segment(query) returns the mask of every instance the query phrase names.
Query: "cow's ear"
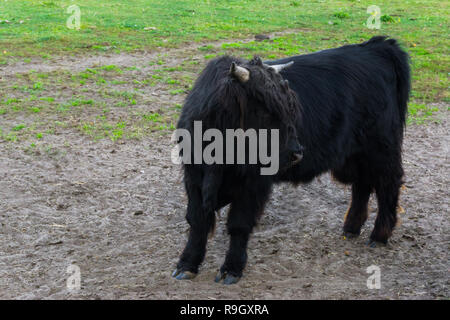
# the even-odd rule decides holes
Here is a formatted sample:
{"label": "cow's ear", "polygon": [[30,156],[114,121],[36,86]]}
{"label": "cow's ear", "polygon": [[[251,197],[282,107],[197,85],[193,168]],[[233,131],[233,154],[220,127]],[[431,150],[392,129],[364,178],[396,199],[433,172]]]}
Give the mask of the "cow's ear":
{"label": "cow's ear", "polygon": [[247,82],[250,78],[250,71],[245,68],[239,66],[234,62],[232,62],[230,68],[230,72],[229,70],[230,75],[231,75],[237,79],[242,83],[243,83]]}
{"label": "cow's ear", "polygon": [[258,56],[254,56],[254,58],[252,60],[252,64],[259,66],[261,66],[262,68],[263,64],[263,63],[260,57]]}
{"label": "cow's ear", "polygon": [[289,90],[289,81],[287,80],[281,80],[281,84],[284,90],[287,91]]}

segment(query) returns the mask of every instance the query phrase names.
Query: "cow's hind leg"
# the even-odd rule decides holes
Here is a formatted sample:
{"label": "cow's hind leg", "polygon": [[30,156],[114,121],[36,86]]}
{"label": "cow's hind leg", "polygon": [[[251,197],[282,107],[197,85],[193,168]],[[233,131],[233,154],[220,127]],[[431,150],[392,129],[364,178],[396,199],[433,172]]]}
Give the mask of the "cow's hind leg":
{"label": "cow's hind leg", "polygon": [[374,247],[376,242],[386,244],[397,222],[397,208],[400,189],[402,182],[403,171],[401,166],[400,159],[386,163],[386,167],[391,169],[389,170],[383,170],[378,177],[375,187],[378,203],[378,214],[376,219],[374,228],[370,236],[370,240],[369,245]]}
{"label": "cow's hind leg", "polygon": [[265,202],[266,202],[270,193],[270,189],[262,190],[257,194],[251,195],[247,193],[243,193],[240,197],[232,202],[227,222],[227,230],[230,237],[229,249],[228,249],[225,260],[218,273],[215,279],[216,283],[223,280],[223,284],[233,284],[238,282],[241,277],[247,261],[247,246],[250,235],[257,221],[263,210]]}
{"label": "cow's hind leg", "polygon": [[345,164],[339,170],[333,170],[333,176],[339,181],[346,184],[352,184],[352,195],[351,204],[345,216],[345,220],[343,230],[345,236],[350,238],[359,236],[361,229],[367,218],[367,208],[370,195],[373,189],[371,185],[366,166],[365,158],[360,153],[347,160]]}

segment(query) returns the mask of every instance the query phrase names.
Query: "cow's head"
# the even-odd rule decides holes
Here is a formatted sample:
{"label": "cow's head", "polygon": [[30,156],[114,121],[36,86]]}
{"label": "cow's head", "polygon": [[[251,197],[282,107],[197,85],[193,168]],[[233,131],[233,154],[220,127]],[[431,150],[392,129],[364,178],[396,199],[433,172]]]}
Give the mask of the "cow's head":
{"label": "cow's head", "polygon": [[303,153],[303,149],[298,140],[295,123],[299,115],[300,108],[296,93],[290,89],[288,81],[283,79],[279,72],[283,69],[291,66],[293,62],[280,65],[274,65],[270,66],[263,63],[258,56],[249,61],[241,60],[232,61],[230,64],[228,75],[232,83],[229,85],[236,86],[229,92],[233,100],[232,94],[240,109],[240,125],[244,130],[249,128],[260,129],[279,129],[279,135],[280,168],[286,168],[296,164],[302,159]]}

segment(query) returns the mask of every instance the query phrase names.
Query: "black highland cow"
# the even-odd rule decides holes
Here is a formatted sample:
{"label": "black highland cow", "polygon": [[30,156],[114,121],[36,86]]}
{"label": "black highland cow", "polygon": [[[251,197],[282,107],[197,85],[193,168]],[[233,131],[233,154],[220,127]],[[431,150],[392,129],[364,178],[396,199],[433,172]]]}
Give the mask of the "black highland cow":
{"label": "black highland cow", "polygon": [[384,37],[375,37],[366,42],[263,63],[258,57],[248,61],[227,56],[220,57],[210,62],[200,76],[185,102],[178,126],[193,132],[193,121],[202,121],[203,129],[216,128],[222,131],[228,128],[280,129],[280,171],[275,175],[261,175],[257,165],[201,164],[184,164],[184,182],[188,197],[187,220],[190,226],[188,241],[173,274],[177,279],[189,279],[195,276],[205,255],[207,239],[215,224],[215,211],[231,203],[227,221],[227,229],[230,236],[229,249],[215,281],[230,284],[238,281],[246,264],[249,237],[269,197],[274,183],[285,182],[299,183],[308,181],[329,170],[338,181],[352,185],[352,201],[342,229],[347,236],[358,236],[367,216],[367,207],[370,194],[376,192],[379,210],[369,244],[386,243],[396,224],[396,208],[403,174],[401,152],[410,85],[410,73],[408,57],[395,40]]}

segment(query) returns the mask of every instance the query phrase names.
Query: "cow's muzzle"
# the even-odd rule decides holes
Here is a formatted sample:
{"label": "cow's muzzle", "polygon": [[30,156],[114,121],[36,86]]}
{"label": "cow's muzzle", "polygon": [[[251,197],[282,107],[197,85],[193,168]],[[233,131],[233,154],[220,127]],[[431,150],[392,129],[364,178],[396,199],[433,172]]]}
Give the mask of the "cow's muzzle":
{"label": "cow's muzzle", "polygon": [[303,152],[299,152],[301,153],[292,153],[291,156],[291,165],[293,166],[299,163],[303,158]]}

